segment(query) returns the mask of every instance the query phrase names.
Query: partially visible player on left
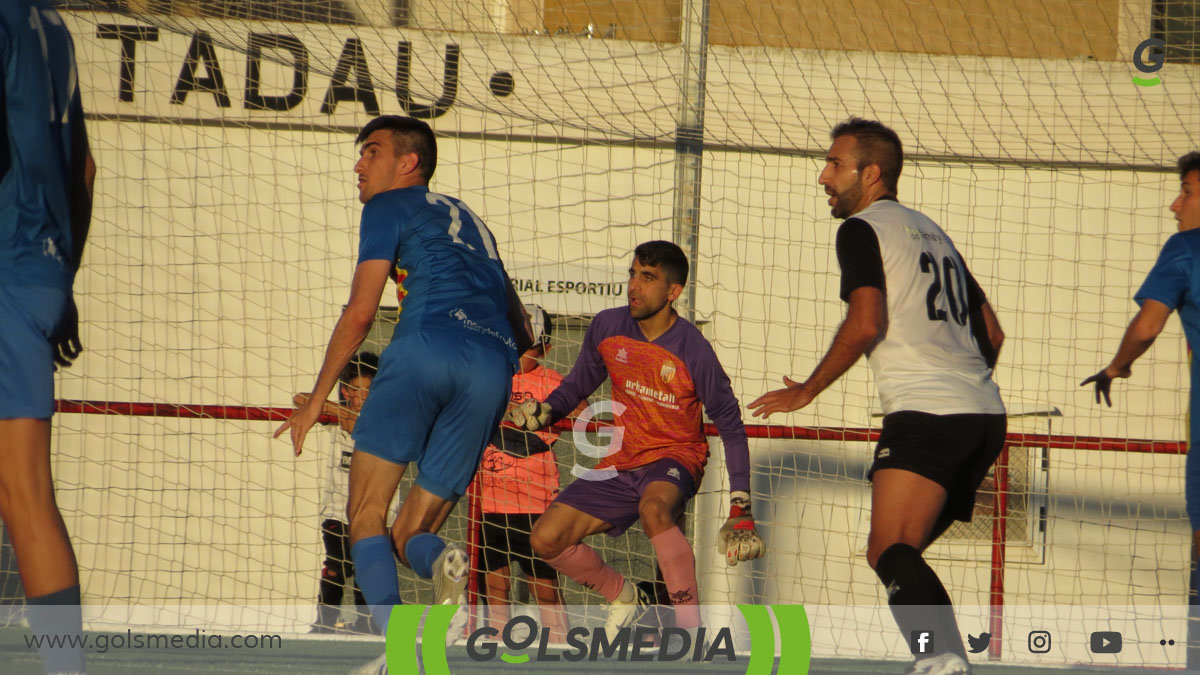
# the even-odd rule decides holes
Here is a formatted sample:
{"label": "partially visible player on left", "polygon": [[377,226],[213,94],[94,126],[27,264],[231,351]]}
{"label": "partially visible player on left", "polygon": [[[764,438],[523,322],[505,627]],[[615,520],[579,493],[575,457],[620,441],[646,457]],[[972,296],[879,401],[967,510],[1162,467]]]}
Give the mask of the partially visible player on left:
{"label": "partially visible player on left", "polygon": [[[4,136],[0,156],[0,329],[0,515],[11,539],[27,598],[27,616],[34,635],[82,635],[78,568],[66,527],[56,504],[51,475],[51,418],[54,408],[53,375],[56,365],[66,367],[81,353],[77,314],[72,292],[90,222],[95,165],[88,150],[72,38],[49,0],[5,0],[0,6],[0,77],[3,81]],[[47,673],[77,673],[86,670],[82,646],[39,649]]]}

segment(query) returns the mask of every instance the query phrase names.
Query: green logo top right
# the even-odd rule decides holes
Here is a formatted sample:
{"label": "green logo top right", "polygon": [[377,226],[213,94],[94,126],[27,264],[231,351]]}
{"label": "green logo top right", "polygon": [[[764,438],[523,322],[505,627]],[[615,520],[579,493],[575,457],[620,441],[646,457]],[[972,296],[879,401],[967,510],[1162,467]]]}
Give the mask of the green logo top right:
{"label": "green logo top right", "polygon": [[1133,65],[1141,72],[1152,76],[1145,78],[1136,76],[1132,78],[1134,84],[1141,86],[1156,86],[1162,81],[1155,75],[1163,66],[1165,58],[1164,54],[1165,42],[1162,38],[1149,38],[1140,43],[1134,51],[1132,59]]}

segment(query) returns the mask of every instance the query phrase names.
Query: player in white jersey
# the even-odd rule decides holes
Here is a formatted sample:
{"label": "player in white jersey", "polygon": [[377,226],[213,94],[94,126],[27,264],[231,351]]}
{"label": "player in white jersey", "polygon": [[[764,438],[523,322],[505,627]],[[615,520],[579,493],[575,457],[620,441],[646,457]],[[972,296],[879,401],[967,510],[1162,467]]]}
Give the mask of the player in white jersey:
{"label": "player in white jersey", "polygon": [[787,388],[767,393],[750,404],[757,416],[802,409],[865,354],[875,374],[885,418],[869,476],[872,481],[872,510],[867,559],[885,587],[894,616],[916,659],[908,673],[951,675],[970,672],[947,592],[920,553],[956,520],[970,521],[976,490],[1002,448],[1006,432],[1006,412],[991,374],[1004,336],[995,315],[949,237],[928,217],[895,201],[904,152],[895,133],[878,122],[852,118],[836,126],[819,183],[826,189],[834,217],[844,218],[835,242],[842,273],[841,297],[850,306],[827,354],[804,383],[783,378]]}

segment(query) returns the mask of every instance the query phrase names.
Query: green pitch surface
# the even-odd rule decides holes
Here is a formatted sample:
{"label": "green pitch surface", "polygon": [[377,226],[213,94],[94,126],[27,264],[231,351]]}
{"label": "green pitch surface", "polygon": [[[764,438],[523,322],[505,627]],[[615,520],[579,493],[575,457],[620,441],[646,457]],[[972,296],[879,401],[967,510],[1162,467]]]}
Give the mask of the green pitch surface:
{"label": "green pitch surface", "polygon": [[[221,673],[240,674],[277,673],[291,675],[344,673],[382,654],[383,641],[331,638],[317,639],[283,636],[281,646],[269,649],[185,648],[109,649],[106,653],[88,652],[88,672],[92,675],[138,675],[144,673]],[[587,662],[569,664],[537,663],[514,666],[495,660],[480,664],[469,659],[463,646],[457,645],[447,649],[449,670],[454,675],[476,675],[502,673],[520,673],[524,675],[585,675],[589,673],[694,673],[698,675],[745,672],[746,662],[737,664],[676,662],[641,662],[637,663]],[[38,654],[26,646],[27,632],[17,629],[2,629],[0,633],[0,673],[38,675],[43,672]],[[903,673],[909,664],[897,661],[837,659],[815,659],[809,672],[813,675],[866,675]],[[1074,668],[1037,668],[985,664],[973,666],[974,675],[1023,675],[1077,673],[1131,673],[1132,669]]]}

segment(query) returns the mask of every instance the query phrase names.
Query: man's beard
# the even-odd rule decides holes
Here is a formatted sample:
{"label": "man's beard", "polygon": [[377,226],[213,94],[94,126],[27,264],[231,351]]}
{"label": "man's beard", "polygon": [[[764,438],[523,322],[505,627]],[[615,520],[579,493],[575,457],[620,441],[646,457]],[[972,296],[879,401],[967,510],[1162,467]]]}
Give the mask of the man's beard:
{"label": "man's beard", "polygon": [[644,298],[640,298],[643,304],[639,307],[630,307],[631,315],[633,319],[641,321],[654,315],[660,311],[666,306],[665,302],[657,306],[649,306]]}
{"label": "man's beard", "polygon": [[842,193],[834,193],[837,198],[831,210],[833,217],[844,219],[850,216],[854,207],[858,204],[861,199],[863,191],[861,177],[853,184]]}

